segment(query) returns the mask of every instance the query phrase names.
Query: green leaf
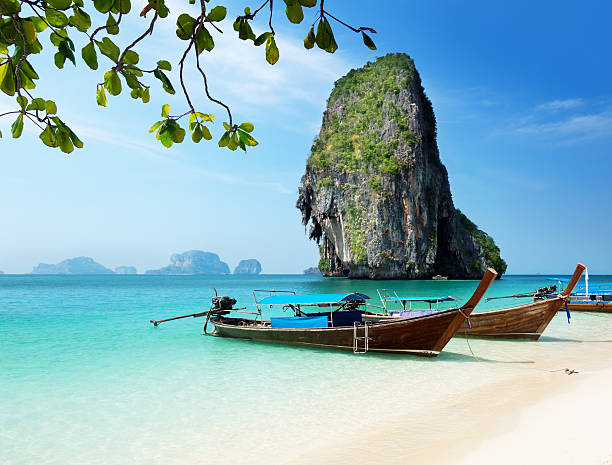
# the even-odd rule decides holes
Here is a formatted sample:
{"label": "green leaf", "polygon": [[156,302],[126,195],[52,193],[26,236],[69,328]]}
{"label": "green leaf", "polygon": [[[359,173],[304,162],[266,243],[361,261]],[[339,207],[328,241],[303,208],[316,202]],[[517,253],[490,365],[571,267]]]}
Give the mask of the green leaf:
{"label": "green leaf", "polygon": [[254,126],[252,123],[248,122],[245,122],[241,124],[240,123],[239,128],[247,132],[251,132],[254,130]]}
{"label": "green leaf", "polygon": [[214,42],[212,37],[207,29],[201,26],[196,37],[196,50],[199,55],[203,50],[211,51],[214,47]]}
{"label": "green leaf", "polygon": [[256,38],[248,21],[244,19],[239,23],[239,27],[238,31],[239,33],[239,37],[241,40],[245,40],[249,39],[254,41]]}
{"label": "green leaf", "polygon": [[70,24],[74,25],[78,30],[82,32],[86,32],[91,26],[91,19],[89,15],[80,8],[75,5],[73,8],[74,15],[69,18]]}
{"label": "green leaf", "polygon": [[200,142],[203,137],[203,134],[201,129],[201,125],[198,125],[192,133],[192,138],[193,142],[198,143]]}
{"label": "green leaf", "polygon": [[231,126],[228,123],[224,122],[222,123],[224,127],[227,130],[225,131],[229,131],[231,130]]}
{"label": "green leaf", "polygon": [[37,33],[35,25],[32,21],[26,19],[21,21],[22,30],[24,34],[27,44],[33,44],[37,39]]}
{"label": "green leaf", "polygon": [[134,94],[132,94],[133,98],[136,98],[140,96],[139,92],[142,86],[141,85],[134,75],[127,70],[123,69],[121,73],[125,79],[128,86],[132,89],[138,91]]}
{"label": "green leaf", "polygon": [[7,63],[0,65],[0,85],[1,85],[6,75],[9,68],[8,61]]}
{"label": "green leaf", "polygon": [[94,0],[94,5],[95,9],[101,13],[107,13],[110,11],[114,4],[114,0]]}
{"label": "green leaf", "polygon": [[157,122],[149,129],[149,133],[151,133],[158,129],[164,122],[165,121],[161,120]]}
{"label": "green leaf", "polygon": [[76,66],[76,62],[75,57],[73,51],[73,49],[71,49],[72,42],[67,39],[60,42],[58,49],[58,51],[68,59]]}
{"label": "green leaf", "polygon": [[47,28],[47,23],[41,18],[37,16],[33,16],[28,18],[31,22],[32,21],[35,27],[37,32],[41,32]]}
{"label": "green leaf", "polygon": [[42,131],[39,137],[45,145],[46,145],[50,147],[57,147],[58,143],[57,144],[57,139],[55,135],[55,131],[51,128],[51,126],[48,122],[46,128]]}
{"label": "green leaf", "polygon": [[164,73],[159,69],[155,69],[153,73],[155,77],[161,81],[164,89],[167,92],[171,94],[175,94],[175,91],[170,81]]}
{"label": "green leaf", "polygon": [[363,41],[366,46],[370,49],[373,50],[377,50],[377,49],[374,43],[370,37],[364,32],[362,32]]}
{"label": "green leaf", "polygon": [[317,4],[317,0],[299,0],[299,3],[304,7],[313,7]]}
{"label": "green leaf", "polygon": [[184,13],[178,17],[176,24],[177,24],[176,36],[183,40],[187,40],[193,35],[196,23],[196,19],[192,17],[188,14]]}
{"label": "green leaf", "polygon": [[107,101],[105,93],[104,88],[102,85],[98,85],[97,87],[96,100],[98,105],[106,107],[107,105]]}
{"label": "green leaf", "polygon": [[72,0],[47,0],[47,3],[53,7],[53,8],[61,10],[65,10],[69,8],[72,2]]}
{"label": "green leaf", "polygon": [[25,109],[27,104],[28,104],[28,100],[26,97],[22,96],[17,96],[16,99],[17,103],[19,104],[22,109]]}
{"label": "green leaf", "polygon": [[120,94],[122,86],[119,76],[116,72],[111,70],[105,73],[104,78],[104,85],[111,95],[115,96]]}
{"label": "green leaf", "polygon": [[108,37],[104,37],[102,41],[95,41],[101,53],[109,58],[114,62],[117,63],[119,58],[120,51],[119,47],[114,44]]}
{"label": "green leaf", "polygon": [[291,4],[286,5],[286,16],[292,23],[297,24],[301,23],[304,18],[302,7],[298,2]]}
{"label": "green leaf", "polygon": [[131,1],[129,0],[114,0],[114,8],[118,13],[127,14],[130,12],[131,8]]}
{"label": "green leaf", "polygon": [[112,35],[117,35],[119,32],[119,27],[117,22],[110,12],[106,22],[107,32]]}
{"label": "green leaf", "polygon": [[227,146],[230,141],[230,138],[229,131],[226,131],[221,138],[218,143],[219,148],[220,147],[224,147]]}
{"label": "green leaf", "polygon": [[41,111],[46,110],[46,102],[44,99],[40,98],[36,98],[32,100],[32,101],[26,108],[26,110],[30,111],[31,110],[36,110]]}
{"label": "green leaf", "polygon": [[149,87],[146,87],[143,92],[142,91],[141,98],[143,103],[148,103],[150,100],[150,96]]}
{"label": "green leaf", "polygon": [[21,9],[21,5],[19,1],[15,0],[2,0],[0,3],[2,7],[3,13],[3,15],[8,15],[15,14],[19,13]]}
{"label": "green leaf", "polygon": [[56,134],[58,145],[61,151],[65,153],[71,153],[73,150],[73,145],[70,139],[68,131],[63,128],[57,127]]}
{"label": "green leaf", "polygon": [[172,68],[170,63],[168,61],[164,60],[161,60],[157,62],[158,68],[164,70],[171,71]]}
{"label": "green leaf", "polygon": [[237,149],[238,145],[238,137],[236,133],[233,133],[227,145],[227,146],[230,150],[234,151]]}
{"label": "green leaf", "polygon": [[49,115],[56,114],[57,112],[57,107],[54,101],[51,100],[47,100],[45,103],[45,109],[47,114]]}
{"label": "green leaf", "polygon": [[212,138],[212,136],[209,130],[206,126],[202,125],[200,127],[204,139],[209,140],[213,139]]}
{"label": "green leaf", "polygon": [[63,12],[55,10],[51,8],[45,8],[45,16],[49,24],[57,28],[63,28],[69,24],[69,20],[67,16]]}
{"label": "green leaf", "polygon": [[311,27],[307,35],[304,40],[304,47],[307,49],[311,49],[314,47],[316,39],[315,36],[314,31],[314,27]]}
{"label": "green leaf", "polygon": [[173,141],[176,143],[182,143],[186,134],[186,132],[183,128],[179,127],[176,127],[172,134]]}
{"label": "green leaf", "polygon": [[254,44],[255,46],[259,46],[266,42],[266,41],[270,35],[271,37],[272,33],[270,32],[265,32],[263,33],[255,39]]}
{"label": "green leaf", "polygon": [[131,64],[134,65],[138,63],[139,59],[139,55],[135,52],[131,50],[127,50],[123,56],[123,57],[122,61],[127,64]]}
{"label": "green leaf", "polygon": [[333,33],[331,33],[331,38],[330,45],[324,50],[330,53],[334,53],[338,48],[338,46],[335,40]]}
{"label": "green leaf", "polygon": [[83,47],[81,55],[86,64],[93,70],[97,70],[98,68],[97,54],[93,43],[89,42],[85,47]]}
{"label": "green leaf", "polygon": [[266,59],[272,66],[278,61],[279,57],[279,52],[273,35],[268,37],[266,44]]}
{"label": "green leaf", "polygon": [[206,18],[208,21],[217,22],[222,21],[226,16],[226,8],[222,6],[215,6],[209,13]]}
{"label": "green leaf", "polygon": [[318,23],[316,36],[315,40],[318,47],[324,50],[330,45],[331,41],[331,37],[330,32],[331,32],[331,28],[329,24],[325,18],[324,18]]}
{"label": "green leaf", "polygon": [[4,64],[5,69],[6,69],[4,78],[0,84],[0,88],[6,95],[13,96],[15,93],[15,89],[16,85],[13,67],[11,62]]}
{"label": "green leaf", "polygon": [[14,123],[13,123],[11,127],[12,137],[15,138],[19,138],[21,135],[23,131],[23,113],[22,113],[18,115],[18,116]]}
{"label": "green leaf", "polygon": [[162,107],[161,116],[165,118],[167,118],[169,115],[170,105],[168,104],[164,104]]}
{"label": "green leaf", "polygon": [[38,75],[31,65],[28,60],[26,60],[22,62],[21,71],[23,71],[26,75],[26,76],[32,80],[38,79],[39,77]]}
{"label": "green leaf", "polygon": [[54,61],[57,68],[62,69],[64,65],[66,58],[66,56],[60,52],[56,52],[54,56]]}

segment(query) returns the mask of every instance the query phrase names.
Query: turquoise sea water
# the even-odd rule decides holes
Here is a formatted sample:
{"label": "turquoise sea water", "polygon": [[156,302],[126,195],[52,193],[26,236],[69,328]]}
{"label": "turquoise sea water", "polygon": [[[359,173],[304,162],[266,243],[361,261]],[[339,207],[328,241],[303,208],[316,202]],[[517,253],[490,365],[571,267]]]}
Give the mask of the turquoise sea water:
{"label": "turquoise sea water", "polygon": [[[543,363],[555,369],[559,352],[611,340],[612,315],[573,314],[571,326],[559,312],[539,342],[473,340],[453,339],[437,359],[423,359],[410,356],[367,354],[278,346],[202,336],[203,318],[190,318],[152,327],[149,320],[208,310],[213,286],[253,309],[251,289],[288,289],[303,293],[361,291],[377,300],[376,288],[392,288],[405,295],[451,295],[467,300],[478,283],[473,281],[367,281],[292,275],[223,276],[0,276],[0,464],[135,464],[249,463],[284,463],[331,435],[369,426],[374,417],[403,413],[423,408],[437,398],[470,389]],[[487,295],[491,296],[531,290],[548,283],[538,276],[509,276],[495,282]],[[515,299],[480,304],[479,310],[519,304]],[[591,282],[611,282],[611,277],[591,277]]]}

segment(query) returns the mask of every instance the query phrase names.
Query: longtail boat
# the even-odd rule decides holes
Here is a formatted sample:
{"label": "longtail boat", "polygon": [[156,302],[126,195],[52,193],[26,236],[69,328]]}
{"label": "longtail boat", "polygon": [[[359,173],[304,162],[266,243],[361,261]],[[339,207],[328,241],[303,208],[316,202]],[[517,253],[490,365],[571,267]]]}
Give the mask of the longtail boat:
{"label": "longtail boat", "polygon": [[[215,328],[214,334],[218,336],[269,343],[352,350],[357,353],[367,351],[410,353],[417,355],[433,357],[438,355],[478,304],[497,275],[494,270],[488,268],[473,295],[463,306],[413,318],[376,322],[363,321],[365,302],[369,297],[360,293],[307,295],[275,294],[256,301],[259,315],[263,306],[277,306],[294,311],[295,317],[262,319],[227,317],[231,310],[227,307],[223,308],[213,305],[206,318]],[[308,308],[329,309],[325,312],[308,313]]]}
{"label": "longtail boat", "polygon": [[[472,313],[469,319],[463,322],[457,331],[457,335],[475,337],[521,339],[537,340],[541,335],[557,312],[564,308],[569,296],[580,278],[585,267],[579,263],[565,289],[559,294],[552,297],[545,292],[537,296],[534,301],[526,304],[505,308],[481,312]],[[409,297],[383,298],[383,304],[386,310],[386,302],[397,301],[402,303],[404,311],[385,314],[370,314],[367,319],[389,320],[395,318],[410,318],[410,314],[416,311],[406,309],[407,302],[418,301],[433,302],[438,303],[452,298],[448,297],[413,298]],[[414,313],[418,315],[437,312],[436,310],[421,310]],[[534,296],[532,293],[519,296],[523,297]]]}
{"label": "longtail boat", "polygon": [[[606,313],[612,313],[612,283],[597,283],[589,284],[589,280],[588,269],[585,269],[584,278],[585,276],[585,283],[577,287],[577,291],[569,295],[568,302],[569,310],[574,311]],[[548,280],[557,281],[560,286],[569,281],[564,278],[547,278]]]}

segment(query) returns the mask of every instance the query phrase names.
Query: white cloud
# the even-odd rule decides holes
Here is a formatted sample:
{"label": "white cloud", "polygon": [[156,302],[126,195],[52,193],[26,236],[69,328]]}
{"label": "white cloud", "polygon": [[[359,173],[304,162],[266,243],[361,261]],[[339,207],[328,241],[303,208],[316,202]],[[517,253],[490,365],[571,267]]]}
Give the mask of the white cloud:
{"label": "white cloud", "polygon": [[538,111],[550,111],[565,110],[575,108],[580,106],[584,104],[583,100],[579,98],[573,98],[571,99],[564,99],[562,100],[558,99],[543,103],[537,106],[536,109]]}
{"label": "white cloud", "polygon": [[560,142],[573,142],[602,137],[609,137],[612,133],[612,110],[606,110],[601,112],[592,114],[574,115],[554,121],[540,122],[524,125],[515,130],[517,132],[523,134],[543,136],[551,136],[563,138]]}

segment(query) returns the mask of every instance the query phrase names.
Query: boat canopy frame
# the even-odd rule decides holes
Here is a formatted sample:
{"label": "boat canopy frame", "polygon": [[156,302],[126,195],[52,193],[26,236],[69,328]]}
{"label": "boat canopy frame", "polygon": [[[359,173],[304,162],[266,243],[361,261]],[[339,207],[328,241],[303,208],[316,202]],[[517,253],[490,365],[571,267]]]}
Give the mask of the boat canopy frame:
{"label": "boat canopy frame", "polygon": [[[424,302],[429,303],[429,309],[433,311],[432,305],[436,303],[436,311],[439,311],[439,303],[442,302],[453,301],[457,302],[460,300],[452,296],[442,296],[420,297],[408,297],[398,296],[395,290],[391,289],[376,289],[386,313],[390,312],[387,307],[387,303],[392,302],[400,302],[404,311],[413,311],[412,304],[415,302]],[[405,308],[407,304],[409,304],[409,309]]]}
{"label": "boat canopy frame", "polygon": [[[272,306],[280,306],[284,309],[291,309],[297,317],[311,315],[301,309],[304,307],[310,307],[329,308],[330,316],[330,320],[333,327],[333,313],[337,312],[347,307],[365,305],[365,301],[371,299],[368,295],[361,293],[341,293],[319,294],[306,294],[298,295],[294,291],[276,290],[265,290],[259,289],[253,291],[253,296],[258,313],[261,315],[261,308],[266,305]],[[275,294],[258,299],[257,293],[266,293]]]}

